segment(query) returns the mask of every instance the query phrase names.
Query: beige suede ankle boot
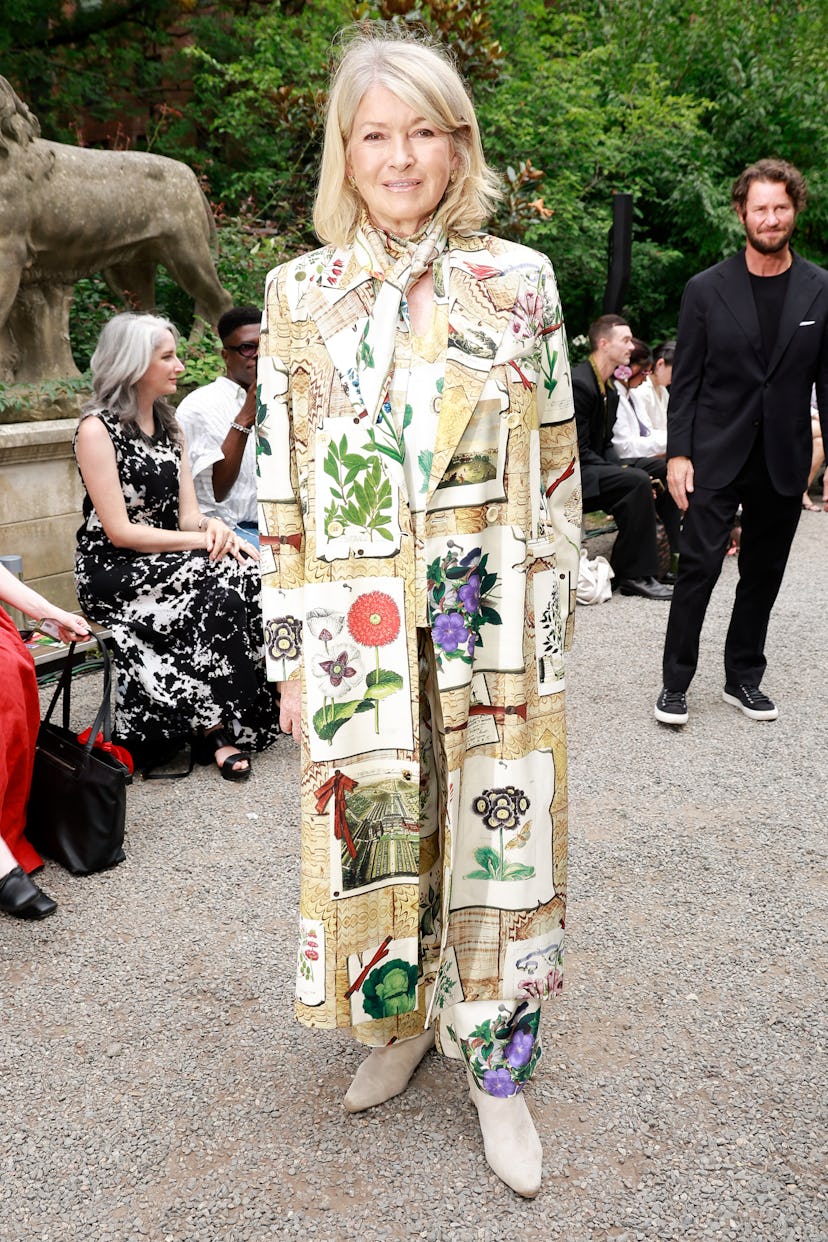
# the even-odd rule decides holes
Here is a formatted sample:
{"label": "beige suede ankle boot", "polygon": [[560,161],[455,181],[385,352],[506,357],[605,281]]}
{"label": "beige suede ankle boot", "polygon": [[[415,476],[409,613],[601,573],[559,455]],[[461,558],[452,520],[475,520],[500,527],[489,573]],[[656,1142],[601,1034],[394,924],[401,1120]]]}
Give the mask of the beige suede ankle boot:
{"label": "beige suede ankle boot", "polygon": [[477,1109],[487,1163],[500,1179],[504,1181],[514,1192],[523,1197],[534,1198],[540,1190],[542,1171],[542,1151],[541,1144],[522,1092],[505,1098],[491,1096],[480,1089],[467,1068],[470,1097]]}
{"label": "beige suede ankle boot", "polygon": [[418,1036],[399,1041],[386,1047],[373,1049],[365,1061],[360,1065],[343,1101],[346,1110],[355,1113],[375,1106],[403,1092],[420,1062],[435,1043],[434,1029],[430,1028]]}

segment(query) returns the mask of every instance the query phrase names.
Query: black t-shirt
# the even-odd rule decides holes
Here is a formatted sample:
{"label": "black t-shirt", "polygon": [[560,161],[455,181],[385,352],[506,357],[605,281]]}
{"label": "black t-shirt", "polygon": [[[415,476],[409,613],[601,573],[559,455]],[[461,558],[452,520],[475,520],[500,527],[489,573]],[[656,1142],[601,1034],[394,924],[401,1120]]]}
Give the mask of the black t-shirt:
{"label": "black t-shirt", "polygon": [[776,343],[779,325],[788,287],[790,273],[790,269],[778,275],[769,277],[759,276],[749,273],[755,303],[759,321],[765,362],[769,362]]}

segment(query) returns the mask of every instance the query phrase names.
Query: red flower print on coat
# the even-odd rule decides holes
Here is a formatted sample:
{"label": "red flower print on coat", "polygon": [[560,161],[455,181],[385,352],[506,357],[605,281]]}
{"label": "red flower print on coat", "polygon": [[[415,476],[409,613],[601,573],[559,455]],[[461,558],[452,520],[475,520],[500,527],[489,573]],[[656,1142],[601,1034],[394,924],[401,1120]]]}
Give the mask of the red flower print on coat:
{"label": "red flower print on coat", "polygon": [[393,642],[400,632],[401,619],[397,604],[387,593],[375,591],[360,596],[349,609],[347,623],[350,634],[356,641],[365,646],[381,647]]}

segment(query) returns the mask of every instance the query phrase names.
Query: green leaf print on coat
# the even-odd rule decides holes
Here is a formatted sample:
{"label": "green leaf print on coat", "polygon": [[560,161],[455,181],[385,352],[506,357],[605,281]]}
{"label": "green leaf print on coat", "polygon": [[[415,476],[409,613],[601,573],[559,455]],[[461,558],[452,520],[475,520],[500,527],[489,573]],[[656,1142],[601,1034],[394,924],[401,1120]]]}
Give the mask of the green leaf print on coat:
{"label": "green leaf print on coat", "polygon": [[371,1018],[380,1019],[410,1012],[416,1008],[416,987],[418,971],[417,965],[408,963],[400,959],[393,959],[374,970],[369,974],[363,986],[363,1006],[366,1012]]}
{"label": "green leaf print on coat", "polygon": [[[483,845],[473,852],[480,869],[467,874],[464,878],[505,881],[516,881],[533,878],[536,869],[531,865],[507,861],[506,850],[518,850],[528,842],[532,828],[531,821],[522,822],[531,804],[524,791],[513,786],[486,789],[475,798],[471,810],[481,818],[486,829],[498,833],[498,849]],[[503,834],[513,832],[517,834],[507,842]]]}
{"label": "green leaf print on coat", "polygon": [[324,519],[325,535],[336,539],[349,529],[367,533],[370,539],[376,537],[393,542],[392,523],[393,495],[391,485],[383,470],[379,457],[375,455],[367,456],[349,451],[347,437],[343,434],[339,442],[331,441],[323,465],[324,473],[333,481],[330,490],[331,503],[326,510]]}
{"label": "green leaf print on coat", "polygon": [[[375,425],[369,426],[367,434],[368,446],[370,450],[374,450],[401,466],[405,457],[404,447],[398,440],[391,416],[391,406],[389,401],[386,397]],[[406,416],[411,414],[411,406],[406,406]]]}
{"label": "green leaf print on coat", "polygon": [[371,324],[371,320],[367,319],[360,341],[357,354],[359,360],[366,368],[374,368],[375,364],[372,349],[368,339],[370,334]]}
{"label": "green leaf print on coat", "polygon": [[262,400],[262,385],[257,383],[256,394],[256,455],[272,456],[271,448],[265,425],[266,424],[267,408]]}

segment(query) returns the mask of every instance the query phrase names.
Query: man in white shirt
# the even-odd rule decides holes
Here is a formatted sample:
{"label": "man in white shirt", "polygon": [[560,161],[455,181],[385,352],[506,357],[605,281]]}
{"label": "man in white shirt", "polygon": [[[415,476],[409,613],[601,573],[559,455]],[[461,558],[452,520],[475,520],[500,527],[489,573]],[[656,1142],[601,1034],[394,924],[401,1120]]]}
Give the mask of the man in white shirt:
{"label": "man in white shirt", "polygon": [[220,518],[238,534],[258,547],[255,440],[256,394],[256,373],[262,312],[255,306],[233,307],[219,318],[218,330],[226,374],[189,394],[178,406],[177,416],[185,435],[189,459],[197,496],[203,514]]}

